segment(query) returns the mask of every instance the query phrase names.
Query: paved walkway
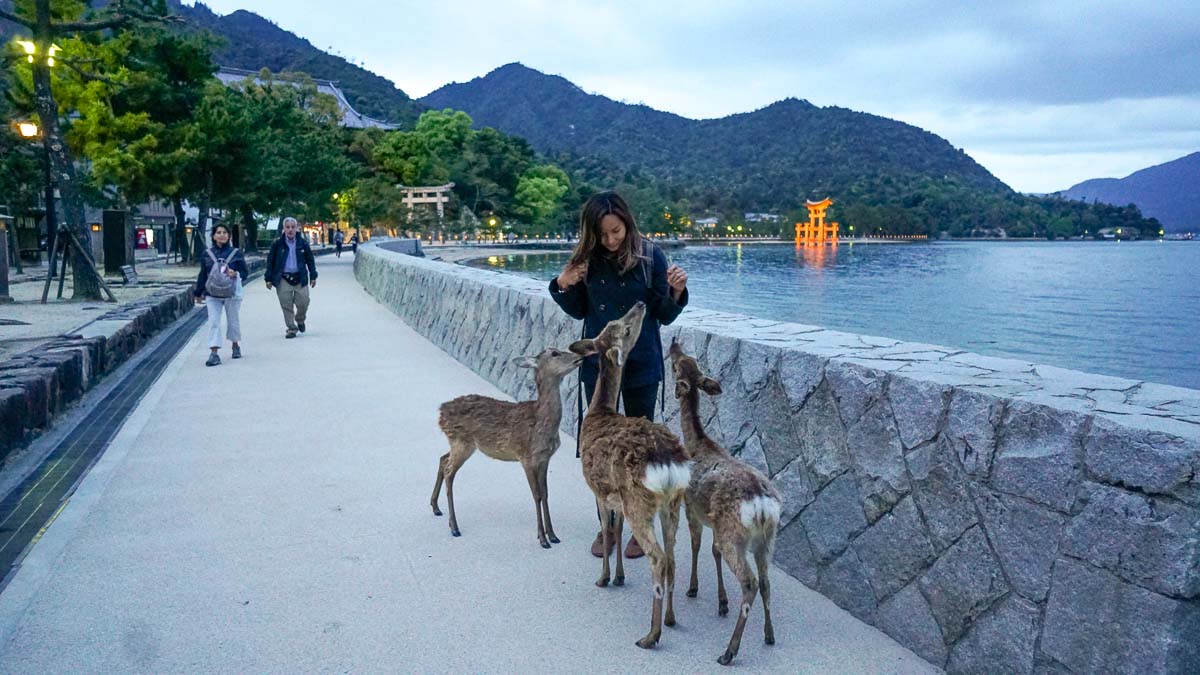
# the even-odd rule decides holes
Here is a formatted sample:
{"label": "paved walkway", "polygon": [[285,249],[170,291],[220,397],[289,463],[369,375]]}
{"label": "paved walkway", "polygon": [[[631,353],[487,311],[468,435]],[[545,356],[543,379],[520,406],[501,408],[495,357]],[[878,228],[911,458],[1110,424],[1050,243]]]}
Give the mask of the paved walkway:
{"label": "paved walkway", "polygon": [[[275,295],[256,282],[242,307],[245,359],[206,369],[203,336],[192,339],[148,394],[0,597],[0,672],[682,672],[715,671],[734,619],[717,617],[711,556],[702,560],[701,598],[688,600],[679,589],[677,629],[666,629],[658,649],[647,652],[633,646],[649,624],[648,564],[631,561],[626,588],[596,589],[599,564],[586,550],[596,529],[593,502],[567,440],[550,467],[551,504],[561,544],[548,551],[537,547],[532,503],[520,467],[474,456],[456,481],[462,538],[450,538],[445,518],[433,518],[427,505],[438,455],[446,448],[435,421],[438,403],[469,391],[495,395],[499,392],[408,328],[364,293],[353,278],[350,255],[322,259],[306,336],[286,342]],[[763,646],[757,605],[735,666],[773,672],[928,672],[932,668],[873,628],[866,626],[779,571],[773,578],[777,646]],[[687,570],[687,546],[680,543],[680,568]]]}

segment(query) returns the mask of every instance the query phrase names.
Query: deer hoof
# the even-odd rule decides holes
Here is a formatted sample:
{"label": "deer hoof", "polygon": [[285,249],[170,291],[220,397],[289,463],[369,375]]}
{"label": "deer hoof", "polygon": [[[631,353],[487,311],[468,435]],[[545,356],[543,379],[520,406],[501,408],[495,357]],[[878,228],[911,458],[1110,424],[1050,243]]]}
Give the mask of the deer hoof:
{"label": "deer hoof", "polygon": [[544,541],[540,541],[540,546],[544,549],[550,549],[552,545],[548,542],[543,540]]}
{"label": "deer hoof", "polygon": [[734,654],[728,650],[726,650],[721,657],[718,658],[717,662],[721,665],[726,666],[730,664],[734,658]]}
{"label": "deer hoof", "polygon": [[775,638],[772,632],[765,635],[765,644],[770,645],[775,645]]}
{"label": "deer hoof", "polygon": [[602,577],[595,582],[595,586],[602,588],[609,586],[609,578],[605,577]]}
{"label": "deer hoof", "polygon": [[624,586],[625,582],[625,576],[616,576],[611,584],[614,586]]}
{"label": "deer hoof", "polygon": [[671,627],[675,627],[676,623],[675,617],[673,613],[668,613],[664,619],[664,625]]}
{"label": "deer hoof", "polygon": [[561,543],[559,539],[555,535],[551,534],[549,536],[549,541],[553,544],[557,544]]}
{"label": "deer hoof", "polygon": [[461,532],[456,528],[452,528],[451,531],[452,536],[456,537],[460,537],[461,536]]}
{"label": "deer hoof", "polygon": [[719,603],[718,614],[723,617],[728,614],[728,606],[727,602]]}
{"label": "deer hoof", "polygon": [[698,594],[698,588],[689,588],[686,593],[687,597],[692,598],[696,598]]}
{"label": "deer hoof", "polygon": [[639,647],[643,649],[652,649],[657,643],[659,641],[648,636],[637,641],[635,644]]}
{"label": "deer hoof", "polygon": [[433,507],[433,515],[438,516],[442,516],[443,514],[437,507]]}

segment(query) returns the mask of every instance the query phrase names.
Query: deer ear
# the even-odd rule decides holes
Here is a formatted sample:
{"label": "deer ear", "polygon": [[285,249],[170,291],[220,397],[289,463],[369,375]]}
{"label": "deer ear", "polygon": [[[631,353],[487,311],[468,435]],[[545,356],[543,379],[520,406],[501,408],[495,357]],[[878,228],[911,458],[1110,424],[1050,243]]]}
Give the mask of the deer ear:
{"label": "deer ear", "polygon": [[607,357],[611,360],[616,367],[621,368],[624,364],[624,355],[622,350],[618,347],[611,347],[606,353]]}
{"label": "deer ear", "polygon": [[675,393],[676,398],[682,398],[686,396],[692,387],[689,382],[685,380],[676,380]]}
{"label": "deer ear", "polygon": [[511,360],[512,365],[519,368],[537,368],[537,362],[535,358],[528,356],[520,356]]}
{"label": "deer ear", "polygon": [[704,377],[699,383],[699,388],[710,396],[715,396],[722,393],[721,385],[715,380],[709,377]]}
{"label": "deer ear", "polygon": [[669,354],[674,355],[682,355],[683,351],[677,337],[673,335],[669,350]]}
{"label": "deer ear", "polygon": [[595,344],[595,341],[591,339],[583,339],[573,343],[567,348],[572,352],[584,356],[590,356],[598,353],[598,350]]}

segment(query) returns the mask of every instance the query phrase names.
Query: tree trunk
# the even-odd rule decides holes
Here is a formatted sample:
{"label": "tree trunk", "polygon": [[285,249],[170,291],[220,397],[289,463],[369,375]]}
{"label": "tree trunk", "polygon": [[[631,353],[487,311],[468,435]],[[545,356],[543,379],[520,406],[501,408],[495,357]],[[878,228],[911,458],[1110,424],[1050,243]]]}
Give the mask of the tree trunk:
{"label": "tree trunk", "polygon": [[203,251],[207,249],[207,245],[204,239],[208,224],[210,204],[210,197],[212,189],[213,177],[210,170],[206,176],[206,188],[202,195],[198,205],[199,209],[196,227],[193,232],[192,246],[196,259],[199,260]]}
{"label": "tree trunk", "polygon": [[[50,70],[46,58],[49,46],[53,43],[50,8],[50,0],[37,0],[34,39],[36,54],[32,70],[36,105],[43,129],[43,138],[51,169],[51,184],[58,189],[61,198],[66,225],[84,248],[87,257],[91,257],[91,236],[84,220],[83,205],[80,195],[74,166],[62,137],[58,121],[58,107],[51,88]],[[71,260],[73,279],[73,298],[77,300],[102,300],[97,272],[83,255],[72,255]]]}

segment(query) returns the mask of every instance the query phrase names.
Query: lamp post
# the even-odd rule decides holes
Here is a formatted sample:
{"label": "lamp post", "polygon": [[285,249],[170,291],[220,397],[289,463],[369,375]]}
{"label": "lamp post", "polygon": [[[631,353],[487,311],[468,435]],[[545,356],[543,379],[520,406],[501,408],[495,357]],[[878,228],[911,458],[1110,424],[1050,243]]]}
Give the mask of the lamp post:
{"label": "lamp post", "polygon": [[[51,169],[49,155],[45,155],[43,166],[44,171],[45,209],[45,218],[47,242],[47,257],[51,255],[57,242],[57,222],[54,201],[54,189],[51,178]],[[39,127],[33,122],[19,122],[16,126],[20,136],[31,140],[39,138],[41,134]],[[50,270],[50,275],[54,276],[54,270]]]}
{"label": "lamp post", "polygon": [[0,237],[0,304],[12,303],[12,299],[9,293],[9,280],[8,249],[9,231],[8,222],[12,219],[6,214],[0,214],[0,227],[3,231]]}

